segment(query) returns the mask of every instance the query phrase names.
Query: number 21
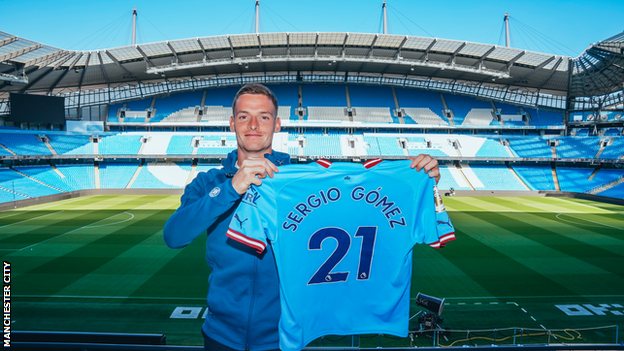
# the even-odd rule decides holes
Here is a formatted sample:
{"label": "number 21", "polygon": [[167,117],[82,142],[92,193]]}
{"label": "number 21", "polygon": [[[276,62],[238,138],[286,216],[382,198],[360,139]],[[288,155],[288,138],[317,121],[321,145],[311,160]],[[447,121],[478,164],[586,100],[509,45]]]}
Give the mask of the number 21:
{"label": "number 21", "polygon": [[[317,231],[310,237],[308,247],[311,250],[317,250],[321,249],[322,242],[328,238],[334,238],[337,242],[337,247],[327,260],[323,263],[309,281],[308,284],[314,284],[334,282],[346,281],[348,276],[349,272],[331,272],[341,261],[348,252],[351,246],[351,237],[346,231],[340,228],[331,227],[321,229]],[[358,227],[355,237],[362,237],[357,280],[369,280],[376,235],[377,227]]]}

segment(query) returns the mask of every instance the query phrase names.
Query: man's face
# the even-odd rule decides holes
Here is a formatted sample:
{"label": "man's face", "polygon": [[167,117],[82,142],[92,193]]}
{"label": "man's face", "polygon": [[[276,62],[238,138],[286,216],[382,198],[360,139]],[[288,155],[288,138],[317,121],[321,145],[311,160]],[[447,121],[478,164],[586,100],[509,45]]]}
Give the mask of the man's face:
{"label": "man's face", "polygon": [[270,153],[272,146],[273,133],[279,132],[281,124],[279,118],[276,118],[276,113],[275,108],[270,98],[264,95],[258,94],[245,94],[238,97],[234,111],[235,115],[230,120],[230,130],[236,133],[237,142],[239,150],[246,153]]}

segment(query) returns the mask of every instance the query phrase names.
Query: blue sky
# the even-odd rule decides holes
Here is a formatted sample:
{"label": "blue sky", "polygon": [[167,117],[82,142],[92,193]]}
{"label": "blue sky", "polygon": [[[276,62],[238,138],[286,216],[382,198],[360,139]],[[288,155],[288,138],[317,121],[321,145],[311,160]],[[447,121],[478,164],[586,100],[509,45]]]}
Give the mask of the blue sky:
{"label": "blue sky", "polygon": [[[136,7],[139,15],[137,42],[142,43],[216,35],[248,33],[253,31],[254,0],[197,1],[171,0],[116,0],[104,1],[0,0],[0,30],[8,33],[63,49],[80,50],[93,50],[130,45],[132,7]],[[624,31],[624,0],[584,1],[447,1],[387,0],[390,34],[432,37],[492,44],[505,45],[502,29],[504,13],[509,12],[512,47],[528,50],[576,57],[592,43],[606,39]],[[309,1],[261,0],[261,32],[347,32],[380,33],[381,8],[383,0],[319,0]]]}

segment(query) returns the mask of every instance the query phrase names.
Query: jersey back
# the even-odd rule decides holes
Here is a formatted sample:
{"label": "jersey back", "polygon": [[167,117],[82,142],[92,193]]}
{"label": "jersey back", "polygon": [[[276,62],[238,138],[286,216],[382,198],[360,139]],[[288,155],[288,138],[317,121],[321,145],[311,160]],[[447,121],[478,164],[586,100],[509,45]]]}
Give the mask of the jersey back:
{"label": "jersey back", "polygon": [[340,335],[382,333],[405,337],[408,332],[410,287],[412,264],[412,247],[419,242],[437,247],[454,238],[454,229],[439,199],[436,213],[435,182],[423,172],[418,172],[410,168],[410,161],[376,161],[365,164],[319,162],[307,165],[292,165],[280,167],[274,178],[266,178],[260,187],[250,187],[234,216],[228,232],[228,237],[254,247],[261,253],[270,241],[276,260],[280,282],[281,313],[280,322],[280,348],[285,351],[302,349],[311,341],[323,335]]}

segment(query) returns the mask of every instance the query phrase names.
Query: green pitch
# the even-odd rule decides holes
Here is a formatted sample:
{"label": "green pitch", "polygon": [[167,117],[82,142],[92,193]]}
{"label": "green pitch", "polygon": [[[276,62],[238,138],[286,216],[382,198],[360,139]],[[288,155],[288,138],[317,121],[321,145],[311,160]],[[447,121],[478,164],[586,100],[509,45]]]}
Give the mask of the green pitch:
{"label": "green pitch", "polygon": [[[452,331],[439,336],[441,345],[489,345],[495,343],[591,342],[610,343],[624,340],[624,333],[614,327],[595,329],[603,326],[624,325],[624,206],[560,198],[455,197],[443,199],[456,229],[457,239],[438,251],[423,245],[415,246],[412,297],[419,292],[446,299],[441,326]],[[200,238],[182,250],[168,249],[162,239],[162,229],[167,219],[179,204],[179,196],[127,196],[82,197],[0,213],[0,255],[11,264],[12,330],[160,333],[167,335],[168,344],[201,345],[199,330],[204,319],[208,269],[205,262],[205,238]],[[388,346],[433,346],[432,333],[414,333],[413,339],[372,336],[355,338],[329,337],[314,342],[311,346],[358,345],[367,347]],[[416,317],[410,325],[413,330],[420,328]],[[423,309],[413,306],[414,313]]]}

